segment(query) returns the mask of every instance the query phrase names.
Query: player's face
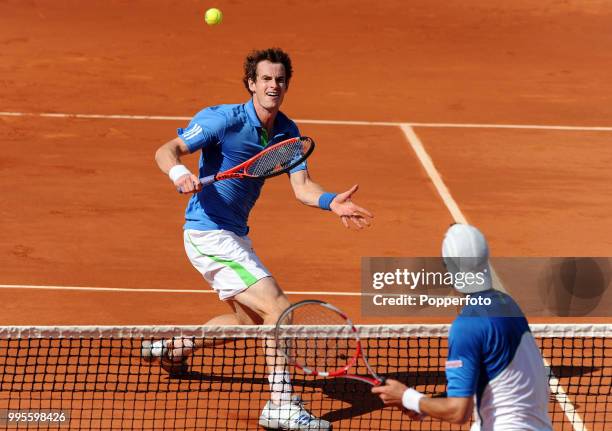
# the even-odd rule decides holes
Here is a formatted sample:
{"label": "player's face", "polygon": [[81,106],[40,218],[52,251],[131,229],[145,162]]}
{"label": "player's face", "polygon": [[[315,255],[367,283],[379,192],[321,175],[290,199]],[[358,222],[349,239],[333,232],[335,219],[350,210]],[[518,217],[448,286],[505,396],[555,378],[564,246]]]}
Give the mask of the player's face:
{"label": "player's face", "polygon": [[284,96],[287,90],[287,84],[284,65],[281,63],[273,63],[266,60],[258,63],[257,68],[257,76],[255,81],[249,80],[249,88],[254,95],[255,103],[268,110],[278,110],[283,102]]}

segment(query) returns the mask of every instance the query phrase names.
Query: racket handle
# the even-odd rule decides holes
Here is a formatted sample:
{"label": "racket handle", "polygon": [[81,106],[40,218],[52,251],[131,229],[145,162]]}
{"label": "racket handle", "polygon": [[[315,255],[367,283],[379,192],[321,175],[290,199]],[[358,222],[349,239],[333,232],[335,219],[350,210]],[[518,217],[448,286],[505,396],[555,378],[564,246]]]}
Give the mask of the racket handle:
{"label": "racket handle", "polygon": [[[215,176],[216,175],[210,175],[203,178],[200,178],[199,180],[203,187],[207,186],[215,182],[216,181]],[[177,187],[177,192],[181,193],[182,194],[183,193],[180,188]]]}
{"label": "racket handle", "polygon": [[216,181],[215,176],[216,175],[210,175],[199,179],[203,187],[207,186],[215,182]]}

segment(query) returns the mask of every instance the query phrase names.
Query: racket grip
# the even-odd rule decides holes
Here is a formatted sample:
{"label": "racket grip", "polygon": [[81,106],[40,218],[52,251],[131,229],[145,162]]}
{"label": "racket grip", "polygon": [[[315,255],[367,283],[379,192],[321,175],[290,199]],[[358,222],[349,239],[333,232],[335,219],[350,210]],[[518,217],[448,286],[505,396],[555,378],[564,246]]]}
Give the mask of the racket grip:
{"label": "racket grip", "polygon": [[203,178],[200,178],[199,180],[203,187],[207,186],[215,182],[216,181],[215,176],[216,175],[210,175]]}
{"label": "racket grip", "polygon": [[[209,176],[202,178],[199,179],[199,180],[203,187],[207,186],[215,182],[216,181],[215,176],[216,175],[209,175]],[[179,187],[177,187],[177,192],[183,194],[183,193]]]}

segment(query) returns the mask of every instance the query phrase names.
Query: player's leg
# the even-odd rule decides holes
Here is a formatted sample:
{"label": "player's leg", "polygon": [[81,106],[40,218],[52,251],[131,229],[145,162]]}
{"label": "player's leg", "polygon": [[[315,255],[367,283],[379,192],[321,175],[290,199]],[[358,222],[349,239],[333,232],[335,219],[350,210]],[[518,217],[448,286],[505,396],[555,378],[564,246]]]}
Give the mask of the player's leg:
{"label": "player's leg", "polygon": [[[162,360],[162,366],[166,371],[171,372],[168,368],[173,369],[174,375],[180,369],[184,369],[186,365],[180,365],[177,370],[177,365],[171,363],[185,363],[189,357],[197,350],[203,348],[219,346],[228,342],[228,339],[220,338],[214,340],[206,338],[194,338],[196,339],[176,337],[170,340],[165,340],[159,341],[155,347],[163,345],[166,349],[166,354],[168,361]],[[204,326],[221,326],[244,325],[261,325],[262,321],[261,317],[234,300],[229,299],[224,301],[231,309],[233,313],[224,314],[214,317],[204,324]]]}
{"label": "player's leg", "polygon": [[[256,284],[262,279],[269,278],[270,274],[255,254],[250,241],[247,237],[239,237],[232,232],[220,230],[209,231],[184,230],[184,244],[186,253],[191,263],[218,294],[220,299],[227,303],[231,309],[231,313],[215,317],[204,324],[210,326],[218,326],[246,324],[260,324],[264,321],[255,311],[236,302],[233,298],[241,292]],[[142,355],[145,360],[161,359],[162,367],[171,374],[179,374],[188,370],[187,359],[197,349],[211,345],[211,341],[198,338],[177,337],[173,339],[159,340],[153,343],[143,342]]]}
{"label": "player's leg", "polygon": [[248,318],[255,319],[259,319],[261,324],[268,325],[275,325],[277,320],[285,309],[290,306],[290,302],[273,277],[268,276],[261,279],[246,289],[236,294],[233,298],[240,308],[242,313],[245,313]]}
{"label": "player's leg", "polygon": [[[281,314],[290,305],[289,301],[278,285],[274,278],[268,276],[263,278],[225,301],[230,307],[233,313],[215,317],[210,320],[206,325],[255,324],[274,325]],[[290,375],[283,357],[277,352],[274,340],[266,340],[263,346],[265,358],[268,365],[271,399],[264,411],[268,420],[265,425],[275,428],[283,416],[279,411],[279,406],[285,406],[284,411],[290,411],[296,419],[301,416],[303,421],[307,415],[301,411],[295,414],[296,409],[302,411],[301,406],[292,404],[292,389]],[[187,360],[196,349],[210,346],[210,342],[203,339],[179,338],[157,341],[155,346],[161,358],[162,367],[171,374],[176,375],[187,372],[188,368]],[[291,418],[287,417],[284,422],[288,422]]]}
{"label": "player's leg", "polygon": [[[284,310],[290,306],[290,302],[273,277],[266,277],[244,291],[235,296],[234,300],[244,308],[250,310],[256,315],[260,317],[264,325],[274,325]],[[278,354],[274,339],[264,340],[263,348],[269,372],[269,378],[271,393],[271,401],[277,405],[291,402],[292,390],[289,373],[283,356]]]}
{"label": "player's leg", "polygon": [[[306,429],[327,430],[331,429],[331,424],[327,421],[317,418],[304,408],[299,396],[294,396],[289,370],[284,357],[277,352],[275,340],[266,340],[263,345],[266,360],[268,367],[271,399],[265,404],[259,419],[259,424],[267,428],[276,429]],[[234,297],[236,303],[260,317],[264,325],[274,325],[284,310],[289,307],[290,302],[273,277],[266,277]]]}

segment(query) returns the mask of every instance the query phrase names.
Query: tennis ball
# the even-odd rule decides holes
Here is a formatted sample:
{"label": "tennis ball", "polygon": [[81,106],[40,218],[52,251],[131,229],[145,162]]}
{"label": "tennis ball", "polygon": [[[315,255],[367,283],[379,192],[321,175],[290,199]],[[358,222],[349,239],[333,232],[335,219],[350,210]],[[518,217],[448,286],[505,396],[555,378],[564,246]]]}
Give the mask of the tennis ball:
{"label": "tennis ball", "polygon": [[206,11],[205,16],[205,20],[208,25],[216,25],[221,23],[223,18],[223,14],[222,14],[221,10],[220,10],[216,8],[211,8]]}

